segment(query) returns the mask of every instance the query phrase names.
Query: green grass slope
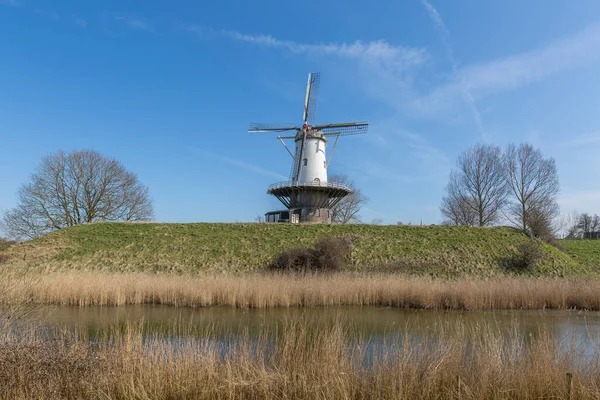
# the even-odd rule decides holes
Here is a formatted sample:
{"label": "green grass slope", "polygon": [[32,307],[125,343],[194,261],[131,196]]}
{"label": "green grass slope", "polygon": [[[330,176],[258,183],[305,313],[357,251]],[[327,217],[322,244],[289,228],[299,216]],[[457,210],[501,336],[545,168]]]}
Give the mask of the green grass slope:
{"label": "green grass slope", "polygon": [[[353,238],[351,263],[347,268],[352,271],[400,272],[448,277],[468,275],[493,276],[505,273],[504,265],[519,254],[518,247],[528,239],[517,230],[505,227],[487,228],[436,226],[323,225],[198,223],[192,224],[152,224],[103,223],[72,227],[55,232],[38,239],[13,246],[6,251],[8,260],[5,264],[20,265],[47,271],[68,270],[96,270],[122,272],[144,271],[149,272],[186,272],[237,273],[262,269],[278,254],[292,247],[311,246],[320,238],[327,236],[349,236]],[[585,274],[587,269],[571,257],[543,243],[543,256],[537,267],[527,274],[556,276]]]}
{"label": "green grass slope", "polygon": [[580,240],[566,239],[560,241],[560,245],[564,250],[568,254],[576,261],[596,273],[600,273],[600,240]]}

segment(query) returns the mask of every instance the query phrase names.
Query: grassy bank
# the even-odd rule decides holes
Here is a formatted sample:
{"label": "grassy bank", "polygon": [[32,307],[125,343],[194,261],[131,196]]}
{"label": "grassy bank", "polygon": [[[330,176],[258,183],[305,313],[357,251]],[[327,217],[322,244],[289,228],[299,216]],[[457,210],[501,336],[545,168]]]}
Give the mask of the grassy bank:
{"label": "grassy bank", "polygon": [[582,240],[566,239],[560,241],[560,245],[566,253],[570,256],[577,262],[587,268],[596,273],[600,273],[600,240]]}
{"label": "grassy bank", "polygon": [[[528,239],[520,231],[509,228],[481,228],[437,226],[316,225],[268,224],[143,224],[106,223],[78,226],[57,231],[39,239],[12,246],[4,252],[3,265],[25,267],[42,271],[81,271],[237,274],[262,269],[280,253],[292,247],[310,246],[323,237],[350,237],[353,241],[348,270],[364,272],[373,271],[444,277],[472,276],[491,277],[506,274],[519,256],[519,249]],[[587,274],[589,268],[551,246],[541,244],[541,256],[535,267],[520,272],[532,276],[570,276]]]}
{"label": "grassy bank", "polygon": [[479,279],[452,281],[395,275],[373,276],[356,276],[348,274],[338,274],[325,276],[253,275],[238,277],[161,276],[141,274],[70,273],[49,274],[30,279],[17,278],[4,280],[0,284],[0,304],[17,304],[74,305],[80,306],[97,305],[109,306],[133,304],[155,304],[194,307],[225,306],[243,308],[342,306],[360,305],[428,309],[573,309],[600,310],[600,280],[574,280],[543,278],[522,278],[506,277],[483,280]]}
{"label": "grassy bank", "polygon": [[[446,322],[440,326],[439,335],[415,340],[390,339],[384,344],[357,347],[354,336],[343,329],[343,320],[317,330],[296,321],[288,321],[275,332],[264,329],[254,337],[243,336],[228,341],[210,329],[197,336],[162,338],[143,338],[141,327],[117,327],[91,341],[84,335],[58,334],[49,337],[33,332],[5,337],[0,348],[0,398],[21,399],[149,399],[410,399],[596,399],[600,397],[600,354],[597,348],[587,349],[588,357],[582,356],[585,350],[569,341],[562,342],[550,333],[540,330],[526,337],[517,334],[518,328],[502,332],[492,325],[468,327],[459,323]],[[181,331],[181,327],[173,327],[173,331]],[[223,339],[230,347],[222,347]]]}

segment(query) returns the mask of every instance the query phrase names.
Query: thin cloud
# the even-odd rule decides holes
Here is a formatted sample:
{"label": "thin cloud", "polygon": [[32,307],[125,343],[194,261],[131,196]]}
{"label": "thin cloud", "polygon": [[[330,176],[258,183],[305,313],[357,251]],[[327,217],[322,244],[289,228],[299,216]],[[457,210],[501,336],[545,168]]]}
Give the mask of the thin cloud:
{"label": "thin cloud", "polygon": [[82,28],[87,28],[88,24],[86,20],[80,17],[76,17],[74,20],[75,25],[76,25]]}
{"label": "thin cloud", "polygon": [[248,35],[233,31],[227,31],[223,30],[221,33],[234,39],[271,47],[282,47],[296,53],[307,53],[311,52],[316,53],[332,54],[350,57],[361,57],[366,56],[382,58],[394,58],[401,57],[417,61],[421,61],[421,55],[422,51],[397,46],[393,46],[383,40],[374,41],[365,43],[360,41],[356,41],[352,43],[330,44],[306,44],[289,41],[278,40],[269,35]]}
{"label": "thin cloud", "polygon": [[193,151],[204,154],[206,156],[219,160],[223,162],[237,167],[245,170],[251,172],[265,176],[278,179],[284,181],[289,178],[273,171],[268,170],[253,164],[237,159],[232,158],[219,154],[202,149],[198,148],[191,148]]}
{"label": "thin cloud", "polygon": [[178,28],[190,33],[194,34],[200,37],[210,33],[210,34],[214,34],[215,33],[214,29],[197,25],[176,24]]}
{"label": "thin cloud", "polygon": [[[435,181],[446,178],[451,166],[449,159],[443,151],[435,146],[423,135],[411,132],[402,132],[393,135],[390,139],[398,138],[402,139],[402,146],[406,147],[410,150],[407,155],[414,166],[409,173],[399,173],[397,168],[392,168],[376,161],[366,161],[361,169],[357,172],[365,174],[371,177],[390,181],[394,181],[403,184],[412,184],[425,181]],[[391,143],[386,147],[395,148],[395,143]]]}
{"label": "thin cloud", "polygon": [[116,20],[121,22],[123,23],[131,29],[140,31],[153,32],[153,30],[151,26],[147,22],[143,20],[138,18],[124,17],[115,17]]}
{"label": "thin cloud", "polygon": [[412,153],[415,157],[428,165],[434,165],[438,169],[446,171],[450,169],[451,165],[450,161],[443,151],[431,144],[427,138],[419,134],[408,132],[404,132],[400,134],[406,141],[408,145],[413,151]]}
{"label": "thin cloud", "polygon": [[361,74],[356,75],[355,83],[360,84],[365,92],[375,98],[379,98],[390,105],[398,106],[398,93],[408,94],[412,89],[411,84],[418,67],[426,62],[428,56],[426,49],[389,44],[386,40],[321,43],[304,43],[288,40],[283,40],[268,34],[250,34],[232,30],[218,30],[198,25],[180,25],[180,28],[203,39],[209,36],[219,35],[232,40],[266,48],[279,49],[297,54],[307,54],[315,56],[325,56],[356,60],[352,65],[357,65]]}
{"label": "thin cloud", "polygon": [[[454,56],[454,52],[450,40],[450,33],[445,24],[441,16],[432,4],[425,0],[420,1],[427,11],[430,18],[434,24],[446,51],[446,55],[451,64],[453,73],[456,74],[458,67],[458,63]],[[478,130],[484,141],[489,142],[488,138],[484,131],[484,129],[481,114],[472,95],[469,91],[468,87],[461,82],[460,89],[464,101],[469,108],[473,119]]]}
{"label": "thin cloud", "polygon": [[[375,61],[390,63],[396,66],[404,65],[409,66],[417,65],[423,62],[425,58],[425,53],[424,49],[419,49],[392,45],[384,40],[380,40],[367,42],[357,41],[349,43],[309,44],[277,39],[270,35],[258,34],[260,35],[251,35],[229,30],[221,30],[219,33],[234,40],[249,43],[260,46],[285,49],[294,53],[305,53],[340,56],[350,58],[356,58],[366,62]],[[198,31],[202,32],[202,28],[197,27],[191,31]]]}
{"label": "thin cloud", "polygon": [[429,93],[411,100],[405,98],[408,107],[424,116],[438,118],[446,118],[444,112],[455,110],[459,101],[465,99],[465,91],[470,94],[473,102],[490,95],[510,91],[529,84],[546,79],[555,74],[598,62],[600,58],[600,24],[595,24],[567,37],[555,41],[543,47],[483,63],[470,65],[458,69],[450,81],[439,86]]}
{"label": "thin cloud", "polygon": [[56,22],[57,22],[61,19],[60,18],[59,14],[53,11],[46,11],[38,8],[34,8],[34,13],[43,17],[48,18]]}
{"label": "thin cloud", "polygon": [[359,172],[372,178],[379,179],[387,181],[392,181],[401,184],[408,184],[416,182],[421,179],[413,174],[404,174],[396,172],[396,170],[388,167],[378,162],[370,161],[365,161],[363,166]]}
{"label": "thin cloud", "polygon": [[545,78],[559,72],[600,60],[600,25],[595,25],[585,29],[574,35],[555,42],[543,48],[511,56],[484,64],[467,67],[460,71],[460,79],[468,88],[482,95],[510,90]]}
{"label": "thin cloud", "polygon": [[575,137],[569,140],[565,141],[559,143],[559,147],[578,147],[587,146],[595,144],[600,144],[600,133],[593,133],[591,134],[587,134],[575,136]]}
{"label": "thin cloud", "polygon": [[430,18],[433,22],[436,28],[440,34],[441,38],[445,45],[445,49],[448,53],[448,58],[454,62],[454,58],[452,48],[449,42],[450,33],[445,24],[441,16],[434,6],[426,0],[421,0],[421,3],[425,8]]}

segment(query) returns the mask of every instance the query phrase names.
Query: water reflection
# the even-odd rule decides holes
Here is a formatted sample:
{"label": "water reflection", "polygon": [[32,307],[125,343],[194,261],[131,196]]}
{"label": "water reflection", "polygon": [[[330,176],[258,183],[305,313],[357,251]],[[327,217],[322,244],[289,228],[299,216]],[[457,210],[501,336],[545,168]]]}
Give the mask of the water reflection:
{"label": "water reflection", "polygon": [[87,331],[91,335],[108,327],[129,324],[143,327],[145,335],[174,336],[201,335],[204,330],[230,337],[246,333],[251,337],[262,332],[273,332],[291,321],[299,321],[310,329],[320,329],[339,322],[351,336],[367,343],[379,343],[398,336],[404,339],[410,337],[419,341],[424,338],[434,339],[459,326],[478,334],[485,329],[509,336],[512,332],[516,337],[535,338],[541,330],[563,341],[573,341],[587,345],[597,345],[600,337],[600,312],[568,311],[442,311],[368,307],[281,308],[265,309],[236,309],[225,307],[215,307],[198,309],[151,305],[137,305],[117,307],[46,307],[38,311],[36,317],[46,328],[63,328],[69,330]]}

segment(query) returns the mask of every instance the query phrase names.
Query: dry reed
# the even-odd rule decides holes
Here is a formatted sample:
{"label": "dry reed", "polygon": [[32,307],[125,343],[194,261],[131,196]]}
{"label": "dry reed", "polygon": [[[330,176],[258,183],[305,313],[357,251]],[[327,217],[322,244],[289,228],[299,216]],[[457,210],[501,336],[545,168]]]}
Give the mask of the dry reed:
{"label": "dry reed", "polygon": [[6,290],[0,289],[0,303],[10,304],[27,302],[33,304],[86,306],[90,305],[113,306],[132,304],[157,304],[194,307],[227,306],[244,308],[337,306],[362,305],[426,309],[573,309],[600,310],[600,280],[577,280],[542,278],[498,278],[486,280],[479,279],[451,281],[393,275],[381,276],[357,276],[345,274],[305,276],[283,275],[252,275],[237,277],[152,275],[138,274],[109,274],[73,272],[40,276],[34,281],[2,279],[0,284],[12,289]]}
{"label": "dry reed", "polygon": [[[516,328],[503,333],[486,324],[469,328],[459,323],[446,322],[435,339],[425,338],[418,341],[391,339],[383,345],[357,346],[341,320],[319,330],[298,321],[289,321],[276,331],[261,331],[255,336],[243,335],[232,340],[226,348],[213,330],[200,337],[190,338],[170,337],[169,342],[160,337],[143,338],[141,325],[117,328],[92,340],[65,331],[49,339],[35,331],[6,335],[0,347],[0,398],[21,399],[99,398],[106,399],[361,399],[541,399],[559,398],[596,399],[600,397],[600,353],[597,348],[585,357],[576,345],[562,342],[547,332],[540,331],[532,337],[520,337]],[[567,381],[567,374],[572,374],[572,382]]]}

